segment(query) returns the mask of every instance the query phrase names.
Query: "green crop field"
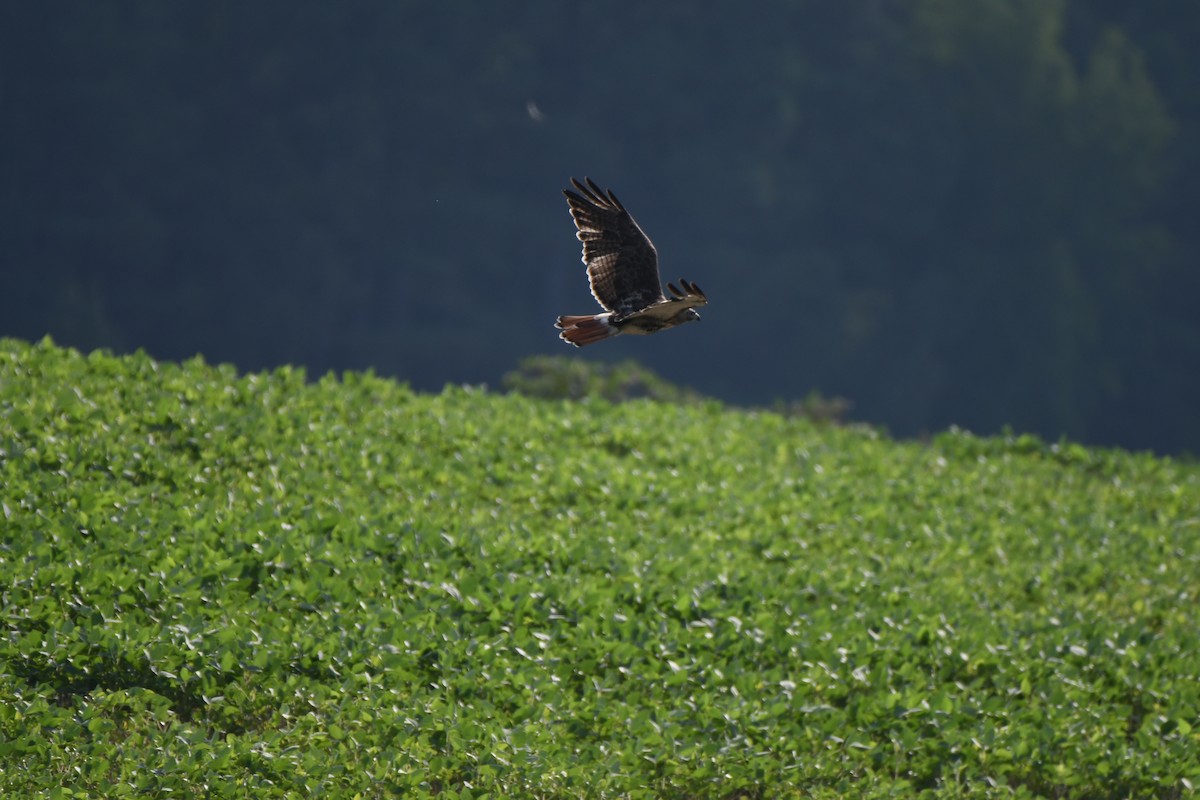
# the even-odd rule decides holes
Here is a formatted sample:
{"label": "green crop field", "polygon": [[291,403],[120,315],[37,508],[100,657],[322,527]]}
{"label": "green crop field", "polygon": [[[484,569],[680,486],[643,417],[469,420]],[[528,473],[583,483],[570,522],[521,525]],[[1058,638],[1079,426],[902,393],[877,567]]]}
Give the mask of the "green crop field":
{"label": "green crop field", "polygon": [[837,427],[706,403],[554,401],[456,387],[431,396],[365,373],[308,381],[295,369],[248,375],[194,360],[180,365],[0,340],[0,797],[490,797],[494,798],[1191,797],[1200,783],[1200,471],[1196,463],[1013,436],[987,439],[950,431],[925,442],[898,442],[865,427]]}

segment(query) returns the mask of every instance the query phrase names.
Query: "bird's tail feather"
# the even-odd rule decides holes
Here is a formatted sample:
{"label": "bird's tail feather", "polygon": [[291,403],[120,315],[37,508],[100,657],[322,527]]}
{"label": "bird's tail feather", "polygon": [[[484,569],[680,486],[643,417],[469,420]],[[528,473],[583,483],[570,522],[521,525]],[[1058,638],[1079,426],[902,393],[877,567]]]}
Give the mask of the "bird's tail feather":
{"label": "bird's tail feather", "polygon": [[577,347],[592,344],[619,333],[617,328],[609,324],[607,314],[600,315],[563,315],[558,318],[556,326],[562,330],[560,337],[565,341]]}

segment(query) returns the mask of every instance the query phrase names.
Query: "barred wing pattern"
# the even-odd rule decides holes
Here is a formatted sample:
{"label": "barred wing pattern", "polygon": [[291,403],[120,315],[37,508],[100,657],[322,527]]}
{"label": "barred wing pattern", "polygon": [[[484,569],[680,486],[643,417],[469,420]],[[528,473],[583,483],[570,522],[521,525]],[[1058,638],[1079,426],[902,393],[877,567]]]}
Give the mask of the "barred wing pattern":
{"label": "barred wing pattern", "polygon": [[639,311],[664,300],[659,274],[657,253],[652,243],[623,206],[612,191],[603,191],[588,177],[584,184],[572,177],[571,182],[577,191],[564,190],[572,216],[578,230],[577,237],[583,244],[583,261],[586,265],[592,294],[601,306],[621,317]]}

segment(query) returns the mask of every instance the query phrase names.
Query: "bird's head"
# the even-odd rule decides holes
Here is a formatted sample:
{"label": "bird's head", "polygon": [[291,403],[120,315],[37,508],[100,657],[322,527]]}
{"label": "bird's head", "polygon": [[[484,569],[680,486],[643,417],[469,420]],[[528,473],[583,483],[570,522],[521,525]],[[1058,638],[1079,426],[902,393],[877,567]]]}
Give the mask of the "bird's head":
{"label": "bird's head", "polygon": [[685,303],[687,307],[675,314],[672,320],[675,325],[699,320],[700,316],[694,307],[707,305],[707,298],[697,284],[681,278],[679,282],[681,288],[670,282],[666,284],[671,302]]}

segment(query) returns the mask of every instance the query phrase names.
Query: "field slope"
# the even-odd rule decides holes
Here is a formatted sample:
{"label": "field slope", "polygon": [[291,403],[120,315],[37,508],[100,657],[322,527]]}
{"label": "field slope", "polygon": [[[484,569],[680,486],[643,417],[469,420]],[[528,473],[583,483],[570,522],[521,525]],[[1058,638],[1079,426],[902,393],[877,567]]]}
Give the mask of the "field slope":
{"label": "field slope", "polygon": [[949,432],[928,443],[896,442],[866,429],[829,427],[711,405],[545,401],[455,388],[429,396],[363,373],[307,383],[297,370],[248,375],[194,361],[180,365],[3,340],[0,352],[0,796],[423,797],[1188,797],[1200,782],[1200,471],[1195,464],[1021,438],[985,439]]}

